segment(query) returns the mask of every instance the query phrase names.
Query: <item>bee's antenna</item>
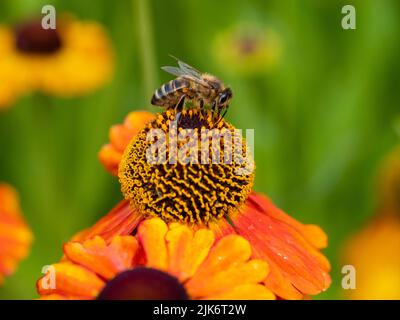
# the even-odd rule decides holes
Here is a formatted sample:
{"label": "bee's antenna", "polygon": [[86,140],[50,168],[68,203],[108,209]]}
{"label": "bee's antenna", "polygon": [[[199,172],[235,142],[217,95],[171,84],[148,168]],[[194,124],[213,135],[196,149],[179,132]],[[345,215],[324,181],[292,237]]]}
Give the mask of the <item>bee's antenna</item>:
{"label": "bee's antenna", "polygon": [[179,59],[173,55],[171,54],[169,54],[169,56],[177,61],[180,61],[180,59]]}

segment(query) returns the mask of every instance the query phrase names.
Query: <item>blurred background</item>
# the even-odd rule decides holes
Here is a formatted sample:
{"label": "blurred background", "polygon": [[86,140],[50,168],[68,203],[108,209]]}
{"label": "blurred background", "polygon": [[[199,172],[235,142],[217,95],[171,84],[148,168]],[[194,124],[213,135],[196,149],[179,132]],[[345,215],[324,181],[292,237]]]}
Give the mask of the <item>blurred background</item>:
{"label": "blurred background", "polygon": [[235,95],[226,118],[237,128],[255,128],[256,190],[268,194],[280,207],[300,221],[320,225],[329,236],[329,247],[324,251],[331,261],[333,282],[330,288],[315,299],[341,299],[349,297],[341,285],[344,247],[350,237],[364,228],[374,216],[378,204],[377,173],[383,158],[400,142],[400,91],[398,77],[400,69],[400,3],[395,0],[350,1],[356,10],[356,30],[343,30],[341,10],[349,1],[290,0],[286,1],[142,0],[100,1],[0,0],[0,25],[13,26],[33,17],[41,16],[42,5],[54,4],[59,18],[64,13],[72,14],[77,19],[95,21],[106,29],[113,50],[114,70],[111,80],[86,94],[67,98],[35,92],[20,95],[9,107],[0,109],[0,180],[11,184],[18,190],[24,215],[35,236],[31,253],[19,266],[17,272],[0,287],[0,299],[30,299],[36,297],[35,285],[43,266],[57,261],[61,256],[62,244],[78,231],[88,227],[115,205],[121,198],[118,181],[107,173],[98,161],[98,150],[108,139],[110,125],[121,122],[128,112],[137,109],[159,110],[149,105],[152,91],[172,77],[160,70],[161,66],[175,64],[168,54],[176,56],[201,70],[215,74],[232,87]]}

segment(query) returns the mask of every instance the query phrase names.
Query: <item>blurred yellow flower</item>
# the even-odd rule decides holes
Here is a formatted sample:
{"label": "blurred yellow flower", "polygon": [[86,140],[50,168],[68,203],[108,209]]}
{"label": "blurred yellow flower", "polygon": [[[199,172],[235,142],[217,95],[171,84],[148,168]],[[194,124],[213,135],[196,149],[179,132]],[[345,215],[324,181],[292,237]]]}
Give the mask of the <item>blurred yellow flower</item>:
{"label": "blurred yellow flower", "polygon": [[367,226],[352,238],[346,248],[344,263],[354,265],[356,272],[356,289],[348,291],[350,299],[400,299],[400,145],[389,155],[384,163],[381,173],[379,184],[379,197],[377,214]]}
{"label": "blurred yellow flower", "polygon": [[3,281],[5,276],[11,275],[15,270],[20,260],[26,257],[29,251],[33,237],[31,232],[21,216],[21,210],[19,206],[17,193],[12,187],[4,183],[0,183],[0,285]]}
{"label": "blurred yellow flower", "polygon": [[18,96],[31,91],[39,91],[46,94],[67,97],[85,94],[98,88],[111,79],[114,67],[113,56],[110,42],[103,27],[95,22],[82,22],[69,17],[65,16],[57,21],[57,30],[50,29],[46,30],[41,27],[40,21],[30,21],[13,28],[6,26],[0,26],[0,107],[6,107],[13,103]]}
{"label": "blurred yellow flower", "polygon": [[351,239],[346,251],[345,263],[353,265],[356,271],[356,289],[347,291],[350,299],[393,299],[397,300],[400,299],[400,218],[394,216],[386,215],[373,221],[360,232]]}
{"label": "blurred yellow flower", "polygon": [[280,39],[278,35],[274,30],[254,25],[243,25],[232,28],[217,35],[214,41],[214,51],[215,59],[218,65],[233,73],[241,75],[256,75],[265,73],[272,69],[278,64],[282,51]]}

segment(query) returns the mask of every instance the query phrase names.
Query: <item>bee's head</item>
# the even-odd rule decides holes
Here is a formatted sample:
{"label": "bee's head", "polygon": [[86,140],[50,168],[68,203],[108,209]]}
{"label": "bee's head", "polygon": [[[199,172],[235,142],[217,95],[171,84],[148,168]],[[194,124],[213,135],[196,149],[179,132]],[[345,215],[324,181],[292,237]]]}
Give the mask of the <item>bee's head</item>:
{"label": "bee's head", "polygon": [[220,108],[225,107],[228,105],[233,96],[232,90],[230,88],[226,88],[218,95],[217,102],[217,103]]}

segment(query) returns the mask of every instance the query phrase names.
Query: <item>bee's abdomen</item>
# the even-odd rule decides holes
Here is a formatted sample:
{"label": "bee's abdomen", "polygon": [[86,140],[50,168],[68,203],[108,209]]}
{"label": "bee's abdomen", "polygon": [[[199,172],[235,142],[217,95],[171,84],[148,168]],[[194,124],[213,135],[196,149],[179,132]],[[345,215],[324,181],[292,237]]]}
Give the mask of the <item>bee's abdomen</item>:
{"label": "bee's abdomen", "polygon": [[190,83],[186,80],[181,78],[177,78],[166,83],[159,88],[155,91],[152,97],[151,103],[154,105],[163,106],[172,106],[173,104],[178,102],[179,98],[182,94],[182,90],[189,87]]}

